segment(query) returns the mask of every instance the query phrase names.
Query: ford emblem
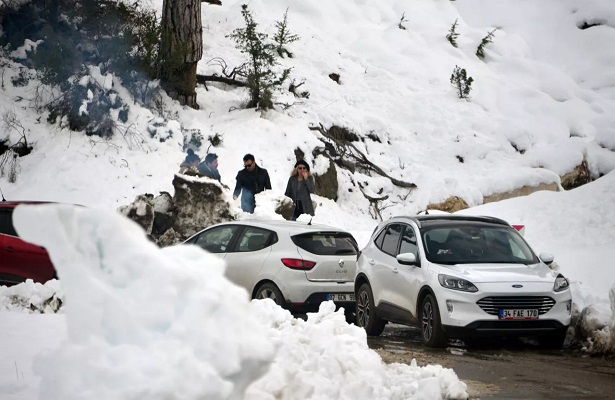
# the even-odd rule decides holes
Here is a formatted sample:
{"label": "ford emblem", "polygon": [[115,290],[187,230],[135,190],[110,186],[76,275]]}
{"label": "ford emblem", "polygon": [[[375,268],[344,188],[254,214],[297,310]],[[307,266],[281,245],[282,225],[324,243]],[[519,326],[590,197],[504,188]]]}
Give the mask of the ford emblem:
{"label": "ford emblem", "polygon": [[511,286],[514,288],[521,288],[524,286],[520,284],[515,284]]}

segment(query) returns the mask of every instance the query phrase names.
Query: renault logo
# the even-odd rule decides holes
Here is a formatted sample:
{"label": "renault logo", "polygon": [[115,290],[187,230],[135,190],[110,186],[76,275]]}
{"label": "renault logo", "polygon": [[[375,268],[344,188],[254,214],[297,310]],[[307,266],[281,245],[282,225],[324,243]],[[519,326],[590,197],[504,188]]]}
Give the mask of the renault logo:
{"label": "renault logo", "polygon": [[520,284],[515,284],[511,286],[514,288],[521,288],[524,286]]}
{"label": "renault logo", "polygon": [[344,260],[342,259],[341,258],[338,262],[339,267],[342,268],[344,265]]}

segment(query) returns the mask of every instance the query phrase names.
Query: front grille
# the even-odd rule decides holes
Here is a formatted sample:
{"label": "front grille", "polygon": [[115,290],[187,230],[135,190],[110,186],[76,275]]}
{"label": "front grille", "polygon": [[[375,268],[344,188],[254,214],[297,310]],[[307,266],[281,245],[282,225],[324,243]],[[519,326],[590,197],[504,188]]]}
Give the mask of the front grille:
{"label": "front grille", "polygon": [[547,313],[555,304],[555,300],[547,296],[493,296],[480,299],[477,304],[482,310],[491,315],[498,315],[500,309],[537,309],[540,315]]}

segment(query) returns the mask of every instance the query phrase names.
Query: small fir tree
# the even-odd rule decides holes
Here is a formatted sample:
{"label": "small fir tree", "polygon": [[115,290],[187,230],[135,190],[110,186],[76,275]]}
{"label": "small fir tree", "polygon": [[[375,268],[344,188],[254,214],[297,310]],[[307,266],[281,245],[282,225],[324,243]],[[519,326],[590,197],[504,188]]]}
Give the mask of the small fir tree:
{"label": "small fir tree", "polygon": [[288,77],[291,69],[284,69],[281,73],[277,73],[272,70],[278,65],[274,52],[276,48],[275,44],[266,42],[268,38],[266,34],[257,31],[257,24],[254,20],[246,4],[242,5],[242,14],[246,24],[246,28],[239,28],[233,31],[228,37],[235,41],[237,48],[243,53],[247,55],[249,59],[246,63],[245,69],[246,85],[250,92],[250,99],[247,105],[248,108],[257,107],[264,109],[269,109],[273,108],[273,91],[279,88]]}
{"label": "small fir tree", "polygon": [[277,21],[276,24],[277,31],[274,37],[274,41],[276,42],[277,46],[276,50],[280,57],[284,58],[284,54],[288,55],[291,59],[294,55],[283,46],[292,43],[300,39],[298,35],[291,34],[288,29],[288,18],[287,20],[288,7],[284,14],[282,21]]}
{"label": "small fir tree", "polygon": [[496,32],[498,28],[496,28],[490,32],[482,39],[481,43],[478,47],[476,53],[477,57],[481,59],[483,61],[485,57],[484,48],[487,44],[492,42],[494,36],[495,30]]}
{"label": "small fir tree", "polygon": [[446,36],[447,40],[450,42],[453,47],[457,48],[457,44],[456,40],[459,35],[456,31],[457,23],[458,23],[458,19],[456,19],[452,25],[450,29],[448,34]]}
{"label": "small fir tree", "polygon": [[456,66],[452,74],[450,79],[450,83],[456,88],[458,97],[462,99],[467,99],[471,90],[471,86],[473,81],[474,81],[472,77],[468,77],[465,69]]}

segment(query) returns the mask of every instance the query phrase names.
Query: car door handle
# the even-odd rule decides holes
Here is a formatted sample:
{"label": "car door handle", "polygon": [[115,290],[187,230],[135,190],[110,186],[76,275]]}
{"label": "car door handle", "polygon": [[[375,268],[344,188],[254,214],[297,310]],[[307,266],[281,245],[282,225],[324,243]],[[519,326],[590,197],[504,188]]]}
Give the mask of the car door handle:
{"label": "car door handle", "polygon": [[397,267],[393,269],[392,272],[395,273],[399,273],[399,269]]}
{"label": "car door handle", "polygon": [[370,265],[375,265],[375,260],[373,259],[369,259],[368,262]]}

